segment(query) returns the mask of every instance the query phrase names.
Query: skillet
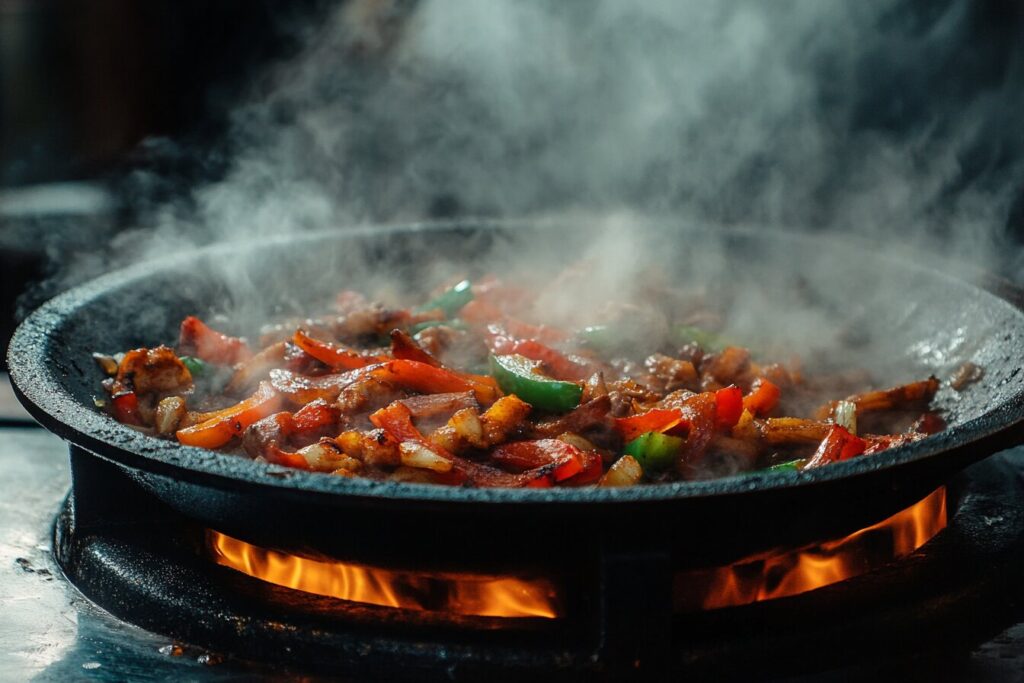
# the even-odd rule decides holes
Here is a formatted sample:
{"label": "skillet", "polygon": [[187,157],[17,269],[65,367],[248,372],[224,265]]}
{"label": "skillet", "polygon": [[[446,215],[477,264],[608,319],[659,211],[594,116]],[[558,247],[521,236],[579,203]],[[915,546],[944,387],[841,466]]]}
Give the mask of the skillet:
{"label": "skillet", "polygon": [[367,227],[241,244],[220,244],[114,272],[56,297],[26,319],[11,340],[8,362],[16,394],[35,419],[77,449],[108,462],[131,482],[198,523],[258,544],[313,556],[328,556],[394,566],[502,568],[560,564],[611,548],[661,553],[677,568],[717,564],[780,545],[796,545],[858,529],[915,502],[969,464],[1024,439],[1024,298],[1020,290],[992,279],[952,276],[949,266],[915,263],[861,246],[821,236],[752,229],[701,229],[672,224],[618,227],[617,248],[624,262],[665,265],[680,278],[729,291],[749,330],[773,319],[772,302],[792,314],[773,325],[786,341],[821,357],[815,338],[827,347],[854,328],[856,340],[835,353],[840,366],[867,362],[902,381],[930,371],[947,378],[957,364],[969,359],[985,367],[982,380],[960,395],[945,387],[937,399],[951,424],[946,431],[915,444],[805,472],[778,472],[618,489],[478,489],[378,482],[298,471],[158,440],[119,424],[93,407],[101,378],[89,355],[172,341],[184,315],[223,312],[249,319],[299,309],[310,299],[375,279],[419,287],[439,272],[477,272],[482,264],[500,268],[513,253],[554,267],[571,262],[596,242],[594,229],[584,226],[470,222]]}

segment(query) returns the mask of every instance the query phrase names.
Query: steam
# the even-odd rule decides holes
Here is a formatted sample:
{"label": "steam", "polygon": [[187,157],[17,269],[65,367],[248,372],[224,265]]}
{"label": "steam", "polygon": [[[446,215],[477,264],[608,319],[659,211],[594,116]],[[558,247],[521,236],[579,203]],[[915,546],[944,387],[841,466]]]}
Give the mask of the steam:
{"label": "steam", "polygon": [[[64,280],[215,241],[252,240],[326,229],[458,215],[594,222],[594,253],[607,253],[600,286],[585,290],[594,300],[624,288],[643,266],[636,223],[649,218],[693,225],[751,225],[772,228],[834,231],[892,251],[927,250],[1012,274],[1022,270],[1008,249],[1007,223],[1024,183],[1024,143],[1017,118],[1024,105],[1022,42],[999,32],[989,5],[963,0],[917,4],[902,0],[802,0],[707,2],[700,0],[492,0],[472,3],[459,0],[349,0],[309,30],[306,47],[296,58],[271,68],[252,88],[251,98],[233,113],[229,140],[210,157],[228,156],[227,171],[203,184],[180,188],[171,201],[156,201],[151,191],[167,192],[165,179],[141,173],[136,177],[141,228],[121,235],[103,256],[65,260]],[[505,262],[538,256],[506,253]]]}
{"label": "steam", "polygon": [[[749,346],[808,356],[831,354],[834,368],[872,368],[890,384],[938,373],[945,378],[963,360],[975,359],[987,372],[975,390],[988,398],[961,409],[948,388],[937,399],[954,424],[1007,397],[1019,384],[1005,354],[1016,319],[993,299],[983,330],[958,307],[957,290],[892,268],[872,282],[843,249],[827,249],[827,257],[781,243],[740,263],[719,227],[827,231],[914,259],[923,251],[1024,278],[1024,261],[1006,229],[1016,210],[1024,223],[1024,138],[1018,117],[1024,109],[1024,41],[1001,28],[994,3],[959,0],[928,3],[905,0],[486,0],[348,0],[310,30],[302,54],[267,71],[232,116],[229,137],[220,148],[200,152],[171,147],[173,154],[195,154],[223,173],[167,193],[169,179],[141,171],[132,179],[140,228],[120,234],[104,253],[65,259],[55,283],[66,284],[120,265],[217,242],[257,242],[317,231],[454,216],[525,219],[551,228],[542,239],[495,252],[470,267],[547,278],[533,319],[577,329],[608,314],[608,302],[644,298],[650,277],[695,283],[715,295],[737,284],[746,294],[728,300],[724,336]],[[423,292],[466,266],[439,262],[447,242],[421,239],[422,249],[398,261],[363,259],[357,253],[322,254],[300,281],[283,279],[285,268],[262,270],[229,255],[204,269],[225,281],[226,291],[203,315],[225,313],[229,332],[257,330],[269,313],[302,311],[306,289],[353,288],[418,304]],[[150,322],[150,342],[169,341],[181,312],[165,291],[165,311],[137,291],[130,303],[152,305],[143,318],[133,309],[112,317],[136,328]],[[670,322],[647,314],[634,324],[657,349],[655,329],[667,340]],[[589,226],[587,239],[559,239],[562,223]],[[415,286],[402,287],[401,264],[420,264]],[[843,343],[851,327],[871,340],[860,347]],[[692,244],[684,226],[711,228]],[[585,269],[551,275],[578,261]],[[644,230],[645,222],[676,228]]]}
{"label": "steam", "polygon": [[252,102],[235,115],[237,155],[227,177],[193,193],[196,211],[185,220],[206,225],[210,237],[225,239],[374,221],[416,219],[454,209],[473,215],[516,216],[629,208],[639,214],[684,217],[691,221],[832,229],[914,245],[935,242],[981,262],[999,251],[1012,200],[1022,185],[1019,125],[1014,124],[1021,71],[1019,51],[993,80],[955,94],[947,83],[970,79],[970,64],[958,69],[978,14],[977,3],[957,0],[924,17],[897,0],[704,3],[673,0],[562,2],[424,0],[419,3],[353,2],[339,8],[296,61],[278,67]]}

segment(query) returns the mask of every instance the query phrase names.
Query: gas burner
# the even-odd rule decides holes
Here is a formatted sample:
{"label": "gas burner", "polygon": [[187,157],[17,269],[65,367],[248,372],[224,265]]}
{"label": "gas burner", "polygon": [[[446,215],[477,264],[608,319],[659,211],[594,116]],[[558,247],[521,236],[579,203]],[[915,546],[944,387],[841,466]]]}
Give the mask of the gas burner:
{"label": "gas burner", "polygon": [[812,546],[758,555],[728,566],[673,574],[663,556],[640,549],[603,558],[580,557],[578,565],[555,571],[480,575],[354,563],[309,552],[301,556],[262,547],[201,526],[153,498],[107,461],[72,447],[73,486],[55,525],[55,554],[66,575],[87,596],[119,618],[187,643],[294,670],[332,672],[384,680],[418,680],[430,675],[454,679],[591,678],[657,677],[670,672],[696,677],[791,675],[854,666],[868,652],[874,660],[973,647],[1013,619],[1013,585],[1024,566],[1024,485],[1019,464],[999,455],[971,469],[909,509],[858,533]]}

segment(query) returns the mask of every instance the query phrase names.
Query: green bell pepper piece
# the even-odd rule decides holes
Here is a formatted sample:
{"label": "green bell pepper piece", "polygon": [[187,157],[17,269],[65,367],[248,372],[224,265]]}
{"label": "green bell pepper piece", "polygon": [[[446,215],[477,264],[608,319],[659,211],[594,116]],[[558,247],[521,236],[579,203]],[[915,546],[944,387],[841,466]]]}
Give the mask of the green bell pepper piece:
{"label": "green bell pepper piece", "polygon": [[447,320],[434,320],[426,321],[410,326],[408,333],[413,336],[426,329],[439,326],[446,326],[461,330],[467,329],[466,324],[461,320],[457,318]]}
{"label": "green bell pepper piece", "polygon": [[446,317],[451,317],[474,298],[469,280],[463,280],[415,310],[420,313],[441,309]]}
{"label": "green bell pepper piece", "polygon": [[491,373],[505,393],[514,394],[533,407],[550,412],[564,412],[574,409],[579,405],[582,394],[582,386],[577,383],[555,380],[537,372],[538,363],[516,354],[509,355],[491,355],[489,359]]}
{"label": "green bell pepper piece", "polygon": [[799,471],[806,461],[805,459],[797,459],[785,462],[774,465],[768,468],[768,471]]}
{"label": "green bell pepper piece", "polygon": [[624,449],[624,453],[633,456],[638,462],[646,473],[660,471],[670,468],[674,463],[684,444],[683,438],[673,436],[654,431],[645,433],[628,443]]}
{"label": "green bell pepper piece", "polygon": [[180,359],[193,377],[200,377],[207,374],[210,369],[209,365],[204,361],[198,358],[190,356],[182,356]]}
{"label": "green bell pepper piece", "polygon": [[619,350],[629,346],[627,335],[620,329],[605,325],[594,325],[583,328],[576,334],[582,343],[600,352],[610,352]]}
{"label": "green bell pepper piece", "polygon": [[694,326],[685,325],[681,325],[674,328],[674,336],[677,342],[684,343],[694,342],[704,349],[716,351],[724,348],[730,345],[728,341],[716,334]]}

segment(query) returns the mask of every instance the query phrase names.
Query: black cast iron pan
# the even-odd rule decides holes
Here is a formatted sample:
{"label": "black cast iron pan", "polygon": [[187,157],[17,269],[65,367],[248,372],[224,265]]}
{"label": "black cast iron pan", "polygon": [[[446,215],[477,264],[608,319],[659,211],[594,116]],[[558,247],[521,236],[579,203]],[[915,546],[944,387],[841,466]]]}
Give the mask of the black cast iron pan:
{"label": "black cast iron pan", "polygon": [[157,440],[121,426],[92,406],[101,378],[89,355],[175,340],[177,325],[185,314],[223,312],[256,318],[301,306],[311,297],[376,279],[420,287],[427,271],[470,272],[502,266],[511,255],[528,251],[530,259],[554,269],[574,260],[596,241],[589,227],[492,224],[437,224],[359,229],[254,243],[215,246],[111,274],[53,299],[25,320],[10,344],[9,365],[17,393],[34,417],[60,437],[120,467],[131,480],[202,524],[262,545],[389,565],[500,568],[561,564],[591,554],[643,551],[664,555],[676,566],[695,566],[738,558],[754,551],[845,533],[878,520],[923,496],[968,464],[1021,441],[1024,414],[1024,315],[1020,291],[1001,285],[979,286],[935,269],[821,237],[752,230],[707,231],[676,226],[620,226],[613,232],[622,263],[659,265],[685,282],[702,281],[712,292],[730,290],[739,325],[758,328],[771,305],[787,312],[772,334],[797,347],[830,344],[854,330],[856,342],[834,349],[834,361],[854,367],[865,362],[900,381],[933,372],[945,377],[964,359],[984,366],[984,379],[961,394],[944,388],[938,399],[952,425],[947,431],[910,446],[808,472],[767,474],[619,489],[490,490],[376,482],[296,471]]}

